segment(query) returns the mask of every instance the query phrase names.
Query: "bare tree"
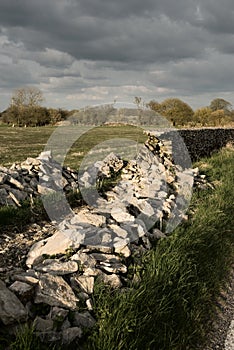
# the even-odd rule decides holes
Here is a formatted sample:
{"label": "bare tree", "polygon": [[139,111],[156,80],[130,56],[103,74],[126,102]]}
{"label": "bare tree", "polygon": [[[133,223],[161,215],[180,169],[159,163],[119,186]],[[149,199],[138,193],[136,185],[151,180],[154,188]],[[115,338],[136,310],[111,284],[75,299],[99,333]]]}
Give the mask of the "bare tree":
{"label": "bare tree", "polygon": [[34,118],[36,113],[40,108],[42,102],[44,99],[41,90],[35,87],[23,87],[14,91],[12,97],[11,101],[10,112],[15,120],[18,126],[23,125],[31,125],[35,124]]}
{"label": "bare tree", "polygon": [[21,107],[39,107],[43,101],[43,96],[41,90],[37,88],[33,87],[23,87],[14,91],[12,96],[12,100],[11,104],[14,106]]}

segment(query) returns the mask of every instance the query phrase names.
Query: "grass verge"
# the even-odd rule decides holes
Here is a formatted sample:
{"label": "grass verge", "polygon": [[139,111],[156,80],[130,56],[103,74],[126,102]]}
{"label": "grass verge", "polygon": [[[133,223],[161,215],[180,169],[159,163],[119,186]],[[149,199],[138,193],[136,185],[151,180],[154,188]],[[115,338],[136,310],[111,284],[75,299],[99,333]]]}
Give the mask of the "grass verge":
{"label": "grass verge", "polygon": [[209,159],[202,160],[198,165],[203,166],[208,177],[219,182],[215,190],[203,191],[194,193],[191,206],[194,212],[193,218],[183,225],[177,228],[168,239],[160,240],[155,249],[149,252],[143,257],[145,269],[142,274],[142,278],[137,288],[120,293],[116,291],[111,291],[102,286],[96,286],[94,298],[95,302],[95,313],[98,320],[96,328],[88,340],[86,349],[119,350],[155,349],[166,350],[187,350],[198,349],[198,345],[205,341],[207,330],[207,321],[212,318],[215,306],[214,301],[218,294],[220,289],[228,275],[233,258],[234,196],[233,180],[234,176],[234,154],[233,150],[224,149]]}

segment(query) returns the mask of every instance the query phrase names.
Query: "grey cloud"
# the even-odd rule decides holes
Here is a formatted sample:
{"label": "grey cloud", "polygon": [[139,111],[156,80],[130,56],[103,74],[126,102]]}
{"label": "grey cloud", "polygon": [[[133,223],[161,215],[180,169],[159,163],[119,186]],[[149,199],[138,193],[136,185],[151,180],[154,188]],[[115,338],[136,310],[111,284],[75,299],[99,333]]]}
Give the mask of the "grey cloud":
{"label": "grey cloud", "polygon": [[[143,98],[165,97],[169,94],[183,96],[225,92],[233,92],[233,42],[234,26],[233,22],[234,6],[233,0],[176,0],[130,0],[122,1],[100,0],[42,0],[38,1],[26,0],[14,0],[8,1],[0,0],[0,62],[1,86],[9,90],[19,85],[36,84],[51,96],[49,101],[57,101],[56,96],[62,97],[71,96],[70,103],[74,95],[79,94],[79,103],[85,103],[85,98],[92,94],[91,99],[120,96],[132,99],[133,94],[141,93]],[[160,73],[149,74],[154,70]],[[98,89],[101,93],[98,97]]]}

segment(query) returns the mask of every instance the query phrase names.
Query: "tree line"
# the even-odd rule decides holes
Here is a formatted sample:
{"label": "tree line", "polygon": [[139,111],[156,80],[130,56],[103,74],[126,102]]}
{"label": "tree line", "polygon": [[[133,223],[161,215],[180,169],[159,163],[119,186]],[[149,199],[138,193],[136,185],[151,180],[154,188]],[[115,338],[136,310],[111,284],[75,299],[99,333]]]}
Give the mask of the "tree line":
{"label": "tree line", "polygon": [[152,120],[156,126],[157,120],[157,116],[161,115],[167,119],[171,125],[176,126],[198,127],[209,126],[220,126],[229,125],[234,123],[234,112],[231,103],[221,98],[216,98],[211,101],[209,106],[201,107],[194,111],[187,103],[177,98],[168,98],[161,102],[153,100],[146,103],[142,101],[141,97],[135,97],[134,103],[137,109],[124,108],[118,109],[114,108],[114,104],[105,105],[98,107],[94,107],[78,110],[69,111],[61,109],[48,108],[41,106],[44,99],[40,89],[33,87],[25,87],[17,89],[13,92],[10,105],[0,116],[2,122],[10,125],[21,126],[35,126],[54,125],[61,121],[69,119],[72,124],[98,125],[110,122],[112,117],[113,122],[137,123],[141,125],[151,124]]}
{"label": "tree line", "polygon": [[25,88],[20,88],[14,91],[12,95],[11,101],[9,107],[5,111],[1,113],[1,121],[9,125],[18,126],[37,126],[54,125],[60,121],[65,120],[69,116],[69,112],[65,110],[61,109],[47,108],[41,105],[44,100],[43,95],[40,89],[33,87],[23,87]]}

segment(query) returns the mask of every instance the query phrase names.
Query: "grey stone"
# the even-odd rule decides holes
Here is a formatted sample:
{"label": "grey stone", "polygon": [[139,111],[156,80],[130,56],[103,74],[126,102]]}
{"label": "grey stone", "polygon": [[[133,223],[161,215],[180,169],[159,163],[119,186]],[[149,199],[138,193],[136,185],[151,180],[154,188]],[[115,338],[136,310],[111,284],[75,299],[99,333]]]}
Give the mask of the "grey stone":
{"label": "grey stone", "polygon": [[62,342],[64,345],[68,345],[70,344],[78,338],[81,338],[82,336],[82,332],[81,328],[77,327],[71,327],[73,328],[69,328],[62,331]]}
{"label": "grey stone", "polygon": [[127,267],[124,264],[120,263],[114,263],[104,262],[100,262],[99,266],[100,266],[101,269],[110,273],[124,273],[124,275],[127,271]]}
{"label": "grey stone", "polygon": [[52,307],[50,314],[50,318],[54,321],[61,321],[59,322],[64,321],[67,316],[69,312],[68,310],[58,307],[54,306],[56,307]]}
{"label": "grey stone", "polygon": [[91,311],[93,310],[93,303],[91,299],[90,298],[86,300],[86,305],[88,310]]}
{"label": "grey stone", "polygon": [[53,331],[41,332],[36,332],[36,335],[38,335],[42,343],[54,344],[60,342],[62,338],[62,334],[59,332],[54,331],[52,330]]}
{"label": "grey stone", "polygon": [[124,245],[122,246],[115,246],[115,253],[122,255],[126,258],[127,258],[131,255],[131,251],[129,247],[127,246],[129,245]]}
{"label": "grey stone", "polygon": [[27,319],[27,312],[25,308],[18,298],[6,287],[4,283],[0,280],[0,318],[2,322],[6,325],[7,325],[24,321]]}
{"label": "grey stone", "polygon": [[133,216],[128,213],[127,212],[125,208],[125,212],[122,207],[117,207],[119,206],[115,207],[111,210],[111,215],[116,221],[120,223],[125,222],[133,222],[135,220],[134,216]]}
{"label": "grey stone", "polygon": [[65,282],[63,278],[59,276],[55,276],[48,274],[44,274],[40,276],[40,280],[36,290],[35,303],[44,303],[52,306],[56,306],[69,309],[75,310],[77,307],[78,298],[77,298],[69,285]]}
{"label": "grey stone", "polygon": [[21,190],[24,190],[24,186],[19,181],[12,177],[11,177],[8,179],[9,183],[10,183],[16,187]]}
{"label": "grey stone", "polygon": [[30,271],[20,274],[16,274],[12,276],[12,280],[17,281],[25,282],[26,283],[34,286],[38,284],[39,280],[38,281],[38,276],[36,276],[35,272],[30,273]]}
{"label": "grey stone", "polygon": [[79,251],[71,257],[70,260],[75,261],[79,261],[84,267],[88,267],[92,268],[95,267],[96,263],[96,262],[95,258],[91,255],[83,252],[84,251]]}
{"label": "grey stone", "polygon": [[40,272],[44,272],[49,273],[53,275],[64,275],[73,273],[78,271],[79,266],[78,266],[77,262],[73,261],[60,262],[59,260],[53,259],[46,259],[40,264],[35,266],[35,270]]}
{"label": "grey stone", "polygon": [[71,324],[69,320],[67,318],[63,323],[60,329],[62,331],[66,329],[71,328]]}
{"label": "grey stone", "polygon": [[124,239],[125,238],[128,236],[128,232],[119,226],[114,224],[113,224],[109,225],[109,226],[114,233],[119,237]]}
{"label": "grey stone", "polygon": [[93,293],[94,283],[94,277],[90,276],[87,276],[81,275],[79,276],[71,277],[70,282],[71,280],[72,286],[73,286],[77,285],[82,291],[88,294],[92,294]]}
{"label": "grey stone", "polygon": [[15,281],[11,286],[10,284],[9,290],[13,292],[18,296],[21,301],[25,301],[31,299],[34,293],[34,288],[33,286],[26,283],[25,282]]}
{"label": "grey stone", "polygon": [[119,276],[113,273],[110,275],[108,275],[104,273],[103,273],[97,278],[101,278],[100,279],[103,283],[108,285],[112,287],[113,288],[120,288],[122,287],[122,283]]}
{"label": "grey stone", "polygon": [[4,184],[8,177],[7,174],[6,174],[2,172],[0,172],[0,185]]}
{"label": "grey stone", "polygon": [[53,321],[50,319],[44,319],[38,316],[35,319],[33,325],[34,323],[35,330],[41,332],[45,332],[52,331],[53,329]]}
{"label": "grey stone", "polygon": [[42,261],[42,256],[45,255],[54,255],[62,253],[65,253],[67,249],[72,248],[79,248],[80,244],[80,238],[79,233],[75,234],[71,233],[72,234],[66,234],[66,232],[58,231],[54,234],[54,235],[48,238],[38,242],[33,245],[28,254],[28,257],[26,262],[27,266],[31,267],[33,264],[38,263]]}
{"label": "grey stone", "polygon": [[86,328],[90,328],[94,326],[96,322],[94,318],[92,316],[88,311],[86,311],[82,313],[76,312],[74,313],[73,326],[81,327]]}
{"label": "grey stone", "polygon": [[87,209],[81,209],[71,220],[71,224],[78,223],[88,223],[95,226],[101,226],[105,224],[106,222],[106,217],[102,215],[99,215],[92,213]]}
{"label": "grey stone", "polygon": [[7,192],[5,188],[0,188],[0,205],[6,205],[7,203],[8,192]]}

